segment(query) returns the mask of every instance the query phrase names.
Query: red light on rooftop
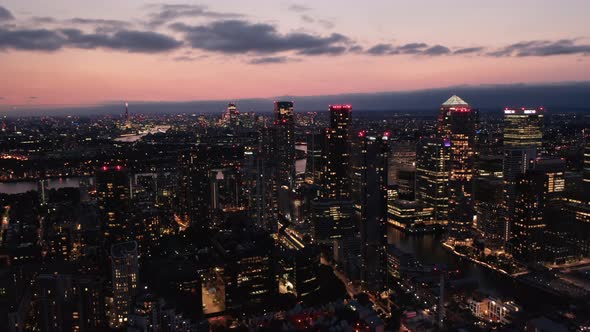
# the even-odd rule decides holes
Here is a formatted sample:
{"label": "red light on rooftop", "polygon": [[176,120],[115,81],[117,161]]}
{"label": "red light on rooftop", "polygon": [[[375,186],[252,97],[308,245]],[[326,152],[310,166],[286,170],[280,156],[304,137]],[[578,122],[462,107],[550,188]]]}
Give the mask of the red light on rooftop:
{"label": "red light on rooftop", "polygon": [[362,138],[363,137],[364,137],[366,133],[365,130],[361,130],[360,132],[359,130],[358,136]]}
{"label": "red light on rooftop", "polygon": [[107,166],[103,166],[102,169],[103,171],[107,171],[108,169],[108,167]]}
{"label": "red light on rooftop", "polygon": [[388,131],[387,130],[384,134],[384,136],[389,137],[390,137],[390,132]]}
{"label": "red light on rooftop", "polygon": [[122,168],[122,166],[118,165],[116,167],[117,172],[118,170],[119,172]]}

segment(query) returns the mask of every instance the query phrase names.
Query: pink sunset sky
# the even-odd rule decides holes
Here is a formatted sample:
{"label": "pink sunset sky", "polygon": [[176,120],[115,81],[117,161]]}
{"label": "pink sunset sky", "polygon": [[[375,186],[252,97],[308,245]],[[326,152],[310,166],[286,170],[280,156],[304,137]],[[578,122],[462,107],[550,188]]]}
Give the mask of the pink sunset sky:
{"label": "pink sunset sky", "polygon": [[119,100],[164,101],[233,99],[293,95],[305,96],[344,93],[413,90],[466,84],[529,83],[590,80],[590,31],[588,23],[590,0],[553,1],[545,0],[494,1],[450,0],[387,1],[377,0],[354,1],[342,0],[304,1],[238,0],[155,3],[151,1],[127,0],[82,1],[78,0],[0,0],[0,110],[19,105],[87,105]]}

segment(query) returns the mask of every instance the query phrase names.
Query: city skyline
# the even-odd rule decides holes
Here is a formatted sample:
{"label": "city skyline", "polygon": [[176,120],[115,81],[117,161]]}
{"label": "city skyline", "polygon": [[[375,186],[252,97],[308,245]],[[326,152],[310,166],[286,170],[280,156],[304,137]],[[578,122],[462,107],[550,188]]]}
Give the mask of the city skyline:
{"label": "city skyline", "polygon": [[166,102],[262,98],[277,96],[318,96],[445,88],[451,86],[472,86],[521,83],[535,85],[556,82],[586,82],[590,80],[589,43],[584,14],[590,10],[590,3],[583,1],[571,1],[566,5],[552,1],[522,1],[516,5],[505,0],[483,6],[465,1],[437,2],[389,3],[373,2],[361,8],[351,2],[249,2],[229,1],[222,4],[209,1],[168,4],[153,4],[146,1],[106,2],[90,4],[62,0],[49,3],[5,0],[0,3],[0,69],[8,79],[0,83],[0,111],[13,116],[16,109],[89,107],[116,101]]}

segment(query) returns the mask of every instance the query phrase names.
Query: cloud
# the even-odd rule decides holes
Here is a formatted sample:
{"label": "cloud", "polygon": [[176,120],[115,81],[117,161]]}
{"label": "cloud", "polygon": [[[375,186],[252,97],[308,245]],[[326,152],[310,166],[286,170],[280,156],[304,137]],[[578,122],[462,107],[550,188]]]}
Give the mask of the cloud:
{"label": "cloud", "polygon": [[171,28],[176,31],[184,33],[185,39],[194,48],[210,51],[229,53],[257,53],[261,54],[288,51],[296,51],[302,54],[334,54],[341,53],[339,48],[351,41],[344,35],[334,33],[328,36],[321,36],[298,32],[283,34],[279,33],[274,25],[259,23],[252,23],[241,20],[228,20],[226,21],[216,21],[207,25],[191,26],[181,23],[172,24]]}
{"label": "cloud", "polygon": [[62,35],[55,31],[45,29],[23,30],[9,30],[0,28],[0,49],[32,50],[43,51],[54,51],[63,47],[67,42],[66,38]]}
{"label": "cloud", "polygon": [[111,34],[99,33],[86,33],[77,29],[63,29],[59,30],[39,29],[29,30],[25,29],[15,30],[9,30],[0,28],[0,49],[30,50],[33,51],[55,51],[67,47],[87,49],[102,48],[132,52],[152,53],[169,51],[180,47],[183,43],[171,37],[158,33],[145,31],[121,30]]}
{"label": "cloud", "polygon": [[56,23],[57,21],[57,20],[51,17],[47,17],[43,16],[43,17],[36,16],[31,18],[31,21],[35,23],[41,24]]}
{"label": "cloud", "polygon": [[265,57],[255,58],[249,61],[248,63],[253,64],[277,64],[289,62],[294,61],[298,61],[296,60],[288,57],[282,56],[277,56],[275,57]]}
{"label": "cloud", "polygon": [[301,20],[307,23],[314,23],[315,21],[316,20],[308,15],[301,15]]}
{"label": "cloud", "polygon": [[447,47],[440,45],[435,45],[426,49],[421,53],[419,54],[426,55],[435,56],[439,55],[443,55],[451,53],[450,49]]}
{"label": "cloud", "polygon": [[195,61],[209,57],[206,55],[193,56],[191,55],[181,55],[183,56],[178,56],[173,58],[174,61],[183,62],[190,62]]}
{"label": "cloud", "polygon": [[441,45],[437,45],[431,46],[425,43],[419,42],[415,42],[413,43],[408,43],[400,46],[396,46],[391,44],[379,44],[375,45],[367,50],[366,53],[370,55],[380,56],[389,55],[397,55],[406,54],[428,56],[438,56],[443,55],[452,54],[452,52],[448,47]]}
{"label": "cloud", "polygon": [[95,48],[106,48],[131,52],[137,52],[152,53],[168,51],[179,48],[183,43],[171,37],[159,33],[147,31],[121,30],[111,35],[98,33],[92,34],[88,34],[76,29],[63,30],[63,32],[68,38],[68,44],[75,47],[88,49]]}
{"label": "cloud", "polygon": [[11,12],[7,9],[1,6],[0,7],[0,22],[5,21],[14,20],[14,17]]}
{"label": "cloud", "polygon": [[[367,53],[371,55],[387,55],[410,54],[424,54],[429,48],[427,44],[423,43],[409,43],[400,46],[396,46],[389,44],[378,44],[368,49]],[[426,53],[426,55],[433,55],[435,54]]]}
{"label": "cloud", "polygon": [[453,51],[453,54],[459,55],[466,54],[470,54],[482,52],[485,48],[481,47],[471,47],[469,48],[463,48],[457,49]]}
{"label": "cloud", "polygon": [[590,44],[577,44],[575,39],[561,39],[563,40],[551,41],[541,40],[525,41],[509,45],[498,50],[490,52],[487,55],[500,57],[511,56],[521,57],[536,56],[545,56],[568,55],[577,54],[586,55],[590,55]]}
{"label": "cloud", "polygon": [[304,49],[298,52],[298,54],[303,55],[340,55],[345,53],[348,49],[347,47],[341,46],[333,46],[325,45],[327,46],[323,46],[308,48]]}
{"label": "cloud", "polygon": [[302,12],[306,12],[311,10],[311,8],[303,5],[295,4],[291,4],[288,8],[290,11],[302,13]]}
{"label": "cloud", "polygon": [[168,22],[170,22],[180,18],[195,17],[202,17],[220,19],[238,18],[244,16],[240,14],[225,12],[218,12],[209,10],[207,6],[201,5],[179,4],[160,4],[162,5],[157,5],[158,11],[151,13],[149,23],[150,26],[158,26]]}

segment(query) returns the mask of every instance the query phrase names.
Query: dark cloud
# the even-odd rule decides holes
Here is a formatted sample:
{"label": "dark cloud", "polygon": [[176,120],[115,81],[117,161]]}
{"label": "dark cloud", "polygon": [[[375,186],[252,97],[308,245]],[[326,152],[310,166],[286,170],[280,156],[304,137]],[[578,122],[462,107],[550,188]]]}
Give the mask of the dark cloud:
{"label": "dark cloud", "polygon": [[60,49],[67,43],[67,39],[61,34],[55,31],[45,29],[23,30],[9,30],[0,28],[0,49],[34,50],[39,51],[54,51]]}
{"label": "dark cloud", "polygon": [[345,36],[335,33],[325,37],[306,33],[297,32],[280,35],[275,26],[261,23],[252,23],[240,20],[228,20],[226,21],[217,21],[207,25],[193,26],[177,23],[170,26],[174,30],[184,33],[186,39],[193,48],[226,53],[242,53],[246,52],[259,53],[273,53],[287,51],[296,51],[302,54],[335,54],[342,53],[338,48],[351,41]]}
{"label": "dark cloud", "polygon": [[400,52],[398,53],[407,54],[417,54],[422,53],[424,49],[428,47],[428,45],[424,43],[411,43],[400,46],[396,50]]}
{"label": "dark cloud", "polygon": [[586,55],[590,54],[590,44],[577,44],[575,40],[571,39],[561,39],[563,40],[551,41],[540,40],[530,41],[525,41],[509,45],[501,49],[488,53],[488,55],[501,57],[506,56],[515,56],[519,57],[536,56],[545,56],[568,55],[577,54]]}
{"label": "dark cloud", "polygon": [[0,22],[5,21],[14,20],[14,17],[11,12],[7,9],[1,6],[0,7]]}
{"label": "dark cloud", "polygon": [[122,30],[110,35],[98,33],[92,34],[88,34],[76,29],[61,30],[68,38],[68,45],[75,47],[88,49],[97,48],[106,48],[131,52],[139,52],[152,53],[168,51],[179,48],[183,43],[171,37],[158,33],[146,31]]}
{"label": "dark cloud", "polygon": [[302,13],[300,12],[306,12],[311,10],[311,8],[303,5],[295,4],[293,4],[288,7],[288,9],[291,11]]}
{"label": "dark cloud", "polygon": [[470,54],[482,52],[485,48],[481,47],[471,47],[469,48],[463,48],[457,49],[453,51],[453,54],[461,55],[462,54]]}
{"label": "dark cloud", "polygon": [[220,19],[225,19],[242,17],[243,15],[235,13],[218,12],[209,10],[207,6],[201,5],[177,4],[162,4],[157,6],[158,10],[150,14],[150,19],[148,24],[151,26],[158,26],[168,22],[171,22],[179,18],[196,17],[202,17]]}
{"label": "dark cloud", "polygon": [[190,62],[195,61],[209,57],[206,55],[200,55],[196,56],[190,55],[181,55],[183,56],[178,56],[173,58],[174,61],[183,62]]}
{"label": "dark cloud", "polygon": [[298,52],[298,54],[303,55],[340,55],[345,53],[348,49],[347,47],[343,46],[321,46],[319,47],[306,48]]}
{"label": "dark cloud", "polygon": [[362,47],[358,45],[353,45],[355,46],[351,46],[348,51],[352,53],[358,53],[363,51],[363,47]]}
{"label": "dark cloud", "polygon": [[77,29],[69,29],[53,30],[43,29],[27,30],[23,29],[19,30],[9,30],[0,28],[0,49],[32,50],[39,51],[55,51],[65,47],[81,48],[85,49],[104,48],[132,52],[140,52],[151,53],[162,52],[172,50],[180,47],[183,43],[168,36],[159,33],[143,31],[123,30],[118,31],[112,34],[94,33],[89,34]]}
{"label": "dark cloud", "polygon": [[294,61],[294,60],[288,57],[282,56],[278,56],[274,57],[265,57],[255,58],[249,61],[248,63],[253,64],[276,64],[289,62]]}
{"label": "dark cloud", "polygon": [[42,24],[54,23],[58,21],[57,20],[51,17],[40,17],[36,16],[31,18],[31,21],[35,23]]}
{"label": "dark cloud", "polygon": [[366,52],[371,55],[383,55],[394,54],[398,54],[395,47],[393,45],[387,44],[378,44],[366,50],[368,51]]}
{"label": "dark cloud", "polygon": [[378,44],[370,48],[366,52],[367,54],[372,55],[380,56],[387,55],[394,55],[407,54],[429,56],[437,56],[451,54],[451,50],[447,47],[442,45],[437,45],[431,46],[425,43],[414,42],[416,43],[410,43],[399,46],[397,46],[390,44]]}
{"label": "dark cloud", "polygon": [[420,54],[425,55],[435,56],[439,55],[443,55],[451,53],[450,49],[447,47],[440,45],[437,45],[430,47],[421,52]]}

